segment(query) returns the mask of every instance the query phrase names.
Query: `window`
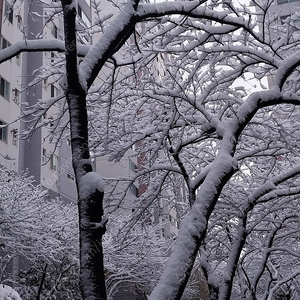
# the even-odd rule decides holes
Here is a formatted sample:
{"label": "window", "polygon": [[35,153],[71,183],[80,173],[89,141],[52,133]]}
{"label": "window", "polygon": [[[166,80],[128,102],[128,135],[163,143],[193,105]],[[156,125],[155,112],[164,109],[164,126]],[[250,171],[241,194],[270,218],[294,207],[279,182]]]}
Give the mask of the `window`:
{"label": "window", "polygon": [[52,28],[51,31],[52,35],[56,38],[58,37],[58,29],[56,25],[54,24],[52,24]]}
{"label": "window", "polygon": [[19,15],[15,16],[17,17],[17,28],[21,30],[23,29],[22,26],[22,17]]}
{"label": "window", "polygon": [[7,123],[4,123],[6,122],[0,120],[0,140],[6,143],[7,141],[7,132],[8,126],[2,127],[3,125],[7,125]]}
{"label": "window", "polygon": [[133,195],[137,197],[139,196],[139,192],[137,187],[133,184],[130,186],[130,190]]}
{"label": "window", "polygon": [[55,88],[53,84],[51,84],[51,97],[54,97],[55,93]]}
{"label": "window", "polygon": [[72,176],[72,174],[68,172],[67,174],[67,178],[72,181],[75,182],[75,178],[73,174]]}
{"label": "window", "polygon": [[55,56],[54,52],[51,52],[51,61],[53,64],[55,57]]}
{"label": "window", "polygon": [[138,171],[137,170],[137,167],[133,161],[129,159],[129,169],[133,171],[134,172]]}
{"label": "window", "polygon": [[283,25],[284,24],[284,20],[289,16],[287,15],[283,15],[285,16],[280,16],[280,24]]}
{"label": "window", "polygon": [[84,12],[80,6],[78,4],[78,12],[77,10],[78,15],[85,24],[86,25],[89,27],[91,26],[91,22],[88,17]]}
{"label": "window", "polygon": [[2,36],[1,43],[1,49],[4,49],[10,46],[11,44],[3,37]]}
{"label": "window", "polygon": [[54,171],[57,171],[58,167],[58,156],[54,154],[53,154],[50,160],[50,169]]}
{"label": "window", "polygon": [[42,163],[45,163],[47,160],[47,152],[45,148],[43,148],[42,153]]}
{"label": "window", "polygon": [[78,8],[77,12],[79,17],[82,17],[82,10],[80,6],[78,4]]}
{"label": "window", "polygon": [[4,79],[5,78],[0,77],[0,95],[5,98],[5,99],[9,101],[10,97],[10,83]]}
{"label": "window", "polygon": [[57,92],[58,94],[57,89],[52,83],[50,87],[51,89],[51,97],[53,97],[57,96]]}
{"label": "window", "polygon": [[[300,19],[296,17],[297,18],[293,18],[293,15],[291,19],[291,24],[295,26],[297,26],[300,21]],[[283,15],[285,16],[280,16],[280,21],[281,25],[283,25],[285,20],[289,17],[291,16],[289,15]]]}
{"label": "window", "polygon": [[12,143],[13,145],[17,146],[17,136],[18,130],[16,129],[14,129],[10,132],[12,132]]}
{"label": "window", "polygon": [[19,90],[15,88],[15,89],[12,90],[13,94],[13,101],[17,104],[19,104],[19,94],[20,94]]}
{"label": "window", "polygon": [[50,128],[54,126],[53,117],[51,116],[47,119],[48,123],[48,124]]}
{"label": "window", "polygon": [[16,62],[16,63],[19,67],[20,65],[20,54],[18,54],[15,56]]}
{"label": "window", "polygon": [[13,10],[11,5],[6,1],[5,2],[4,15],[5,15],[10,23],[13,24]]}

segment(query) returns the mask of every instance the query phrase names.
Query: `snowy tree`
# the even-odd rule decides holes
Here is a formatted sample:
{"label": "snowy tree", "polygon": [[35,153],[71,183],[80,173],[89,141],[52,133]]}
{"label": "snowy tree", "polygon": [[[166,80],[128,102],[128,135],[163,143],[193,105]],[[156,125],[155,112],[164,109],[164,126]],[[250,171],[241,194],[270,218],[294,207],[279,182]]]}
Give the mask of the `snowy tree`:
{"label": "snowy tree", "polygon": [[1,187],[0,191],[1,207],[1,247],[6,255],[2,257],[3,261],[2,267],[6,265],[14,255],[20,255],[33,265],[37,261],[51,262],[50,261],[59,261],[64,255],[64,253],[72,253],[76,259],[76,230],[72,231],[71,228],[76,228],[77,223],[75,206],[63,204],[59,199],[47,199],[47,191],[41,185],[35,186],[33,177],[29,177],[26,172],[20,175],[16,174],[5,167],[0,167],[0,179]]}
{"label": "snowy tree", "polygon": [[127,222],[126,218],[121,216],[117,217],[113,217],[108,226],[108,230],[103,239],[103,246],[105,254],[106,283],[108,299],[112,299],[112,296],[121,288],[129,289],[134,287],[133,293],[137,290],[144,294],[149,294],[155,285],[162,271],[163,266],[165,263],[172,245],[172,240],[161,240],[160,233],[161,225],[151,227],[140,224],[136,224],[130,231],[121,230]]}
{"label": "snowy tree", "polygon": [[[67,204],[58,199],[49,199],[47,192],[44,187],[34,185],[34,181],[33,177],[29,177],[27,172],[19,175],[5,167],[0,167],[0,191],[1,231],[0,235],[1,241],[1,282],[13,284],[17,286],[19,291],[22,295],[23,299],[31,299],[45,294],[45,290],[48,297],[58,291],[57,287],[61,285],[62,281],[66,280],[66,274],[71,269],[78,266],[78,256],[77,219],[76,206],[72,204]],[[14,257],[18,257],[28,270],[22,270],[21,274],[10,274],[8,267],[11,263]],[[42,288],[42,281],[48,282],[48,289]],[[54,278],[49,284],[50,277],[49,273]],[[39,285],[41,285],[41,290],[38,289]],[[25,276],[23,281],[22,279],[23,274]],[[70,280],[71,275],[68,274]],[[33,280],[29,278],[36,278]]]}
{"label": "snowy tree", "polygon": [[[61,298],[66,299],[81,299],[77,280],[78,266],[78,250],[77,239],[78,218],[75,205],[63,203],[61,201],[48,199],[46,190],[40,186],[35,186],[33,178],[28,176],[26,172],[20,175],[4,167],[1,167],[0,178],[1,189],[0,193],[1,205],[1,243],[2,256],[1,266],[2,282],[13,284],[24,300],[36,298],[43,299]],[[111,217],[103,243],[104,250],[107,254],[105,258],[105,267],[107,290],[109,300],[119,290],[120,286],[136,287],[144,293],[149,293],[157,281],[172,245],[172,240],[167,241],[160,238],[160,229],[161,225],[152,227],[142,225],[138,222],[128,233],[121,230],[128,221],[123,215]],[[21,261],[25,263],[19,274],[14,274],[14,280],[9,275],[7,267],[15,255],[20,256]],[[95,242],[88,255],[94,255],[98,250],[98,246]]]}
{"label": "snowy tree", "polygon": [[82,299],[80,293],[78,282],[78,275],[79,267],[78,263],[74,263],[67,255],[61,262],[53,261],[51,263],[35,262],[35,265],[22,270],[18,275],[14,283],[23,300],[38,299],[42,300],[45,299]]}
{"label": "snowy tree", "polygon": [[[178,279],[182,273],[188,274],[200,245],[203,267],[210,287],[211,299],[229,299],[231,294],[265,299],[286,283],[284,277],[289,268],[279,270],[270,260],[284,258],[291,266],[297,258],[298,246],[299,190],[299,107],[299,55],[294,53],[299,47],[296,23],[292,21],[295,16],[281,24],[275,15],[270,13],[267,4],[258,11],[259,29],[254,22],[251,26],[251,12],[243,7],[238,15],[243,11],[248,18],[248,25],[235,28],[222,26],[197,19],[173,18],[164,17],[163,21],[155,20],[145,29],[139,30],[138,46],[133,38],[127,48],[127,62],[134,60],[131,56],[135,52],[136,62],[114,86],[120,85],[119,91],[107,95],[107,86],[99,89],[106,102],[96,104],[92,115],[94,128],[98,119],[99,125],[94,133],[98,155],[108,155],[111,160],[119,161],[127,149],[134,148],[136,156],[144,158],[143,168],[132,178],[117,178],[114,186],[141,181],[147,181],[148,192],[140,196],[136,205],[142,212],[161,196],[161,191],[175,185],[179,187],[178,173],[185,182],[187,193],[186,197],[192,205],[189,215],[183,220],[177,243],[178,252],[170,260],[169,269],[153,294],[153,298],[177,299],[182,294],[178,290]],[[264,239],[270,236],[270,243],[281,244],[283,230],[293,246],[275,247],[273,252]],[[287,281],[295,286],[299,285],[298,263]],[[113,206],[124,202],[125,193],[118,195],[114,193],[111,198]],[[291,59],[293,70],[283,71]],[[98,135],[106,137],[99,148]],[[156,59],[157,70],[148,62]],[[252,85],[257,85],[261,91],[254,93]],[[282,44],[275,39],[282,42],[288,36],[289,43]],[[186,261],[182,261],[183,253],[188,253]],[[191,244],[187,243],[187,236],[191,236]],[[187,277],[182,276],[183,287]],[[178,28],[179,19],[184,25]],[[261,243],[255,246],[258,236]],[[275,65],[277,54],[281,57]],[[276,95],[276,83],[280,96]],[[240,281],[235,276],[239,271]],[[130,86],[125,92],[123,86]]]}
{"label": "snowy tree", "polygon": [[[149,299],[181,299],[196,258],[200,250],[202,265],[209,286],[211,299],[228,299],[236,293],[243,299],[270,299],[279,290],[299,283],[299,268],[289,274],[280,268],[277,259],[287,257],[290,262],[297,258],[299,213],[299,93],[299,72],[300,58],[298,26],[299,11],[281,23],[277,14],[272,12],[272,1],[253,1],[255,11],[246,5],[236,5],[231,1],[172,1],[156,3],[128,2],[119,6],[120,11],[107,27],[99,20],[103,33],[94,47],[76,47],[75,6],[72,0],[62,0],[65,29],[65,45],[58,40],[50,44],[44,40],[20,42],[1,51],[1,63],[22,51],[65,51],[66,66],[64,79],[61,83],[68,105],[73,161],[78,193],[80,240],[81,288],[84,299],[106,299],[106,294],[101,241],[105,230],[106,219],[103,215],[103,179],[91,170],[90,149],[98,156],[109,155],[111,160],[118,160],[135,144],[136,154],[144,158],[143,168],[132,178],[118,178],[116,184],[141,180],[147,183],[148,189],[139,200],[139,208],[142,212],[161,195],[161,191],[177,182],[183,182],[182,197],[190,203],[190,210],[182,220],[176,243],[158,284]],[[44,125],[38,120],[57,99],[42,101],[30,109],[30,115],[35,111],[36,125]],[[58,115],[54,132],[54,141],[64,125]],[[87,255],[96,241],[101,246],[95,256]],[[99,84],[95,78],[105,68],[106,78]],[[253,92],[253,84],[258,85],[258,91]],[[77,56],[83,57],[78,67]],[[88,132],[89,120],[93,128]],[[91,111],[87,115],[87,104]]]}

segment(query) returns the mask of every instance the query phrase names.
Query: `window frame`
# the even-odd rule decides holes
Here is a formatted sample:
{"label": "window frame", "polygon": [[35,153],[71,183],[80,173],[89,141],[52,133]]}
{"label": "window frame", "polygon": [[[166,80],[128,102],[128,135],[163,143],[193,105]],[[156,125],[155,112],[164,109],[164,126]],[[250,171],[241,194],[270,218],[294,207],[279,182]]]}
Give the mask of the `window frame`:
{"label": "window frame", "polygon": [[129,168],[132,172],[136,173],[138,170],[137,166],[130,158],[129,161]]}
{"label": "window frame", "polygon": [[52,154],[51,158],[50,159],[50,169],[53,171],[57,171],[58,169],[58,156],[56,154]]}
{"label": "window frame", "polygon": [[69,172],[68,173],[67,171],[66,176],[68,179],[69,180],[72,182],[75,182],[75,176]]}
{"label": "window frame", "polygon": [[5,0],[4,10],[4,14],[7,18],[8,21],[12,24],[13,24],[13,10],[11,5],[6,1]]}
{"label": "window frame", "polygon": [[56,40],[58,37],[58,28],[53,22],[52,24],[51,33]]}
{"label": "window frame", "polygon": [[77,8],[77,12],[78,16],[83,22],[83,23],[89,27],[91,27],[91,22],[89,18],[80,5],[78,5]]}
{"label": "window frame", "polygon": [[57,87],[53,84],[51,84],[50,87],[50,96],[52,97],[56,97],[58,95],[58,91]]}
{"label": "window frame", "polygon": [[13,129],[12,131],[11,129],[12,137],[12,145],[17,146],[17,142],[18,138],[17,137],[18,133],[18,129]]}
{"label": "window frame", "polygon": [[16,15],[17,21],[17,28],[22,31],[23,30],[22,23],[23,22],[22,18],[20,14],[18,14]]}
{"label": "window frame", "polygon": [[130,187],[130,191],[134,196],[138,198],[139,196],[139,191],[138,187],[137,187],[133,184],[131,184]]}
{"label": "window frame", "polygon": [[43,164],[47,162],[47,150],[44,148],[42,148],[42,162]]}
{"label": "window frame", "polygon": [[10,101],[10,82],[5,79],[4,77],[0,76],[0,95],[5,99],[8,101]]}
{"label": "window frame", "polygon": [[15,56],[16,62],[17,65],[20,66],[20,53]]}
{"label": "window frame", "polygon": [[9,142],[8,141],[8,126],[7,123],[0,119],[0,125],[7,125],[6,127],[0,127],[0,141],[4,142],[5,143]]}
{"label": "window frame", "polygon": [[15,88],[12,90],[13,94],[13,102],[17,104],[18,106],[19,102],[20,92],[17,88]]}
{"label": "window frame", "polygon": [[11,44],[6,38],[3,37],[5,36],[1,36],[1,50],[2,50],[12,45]]}

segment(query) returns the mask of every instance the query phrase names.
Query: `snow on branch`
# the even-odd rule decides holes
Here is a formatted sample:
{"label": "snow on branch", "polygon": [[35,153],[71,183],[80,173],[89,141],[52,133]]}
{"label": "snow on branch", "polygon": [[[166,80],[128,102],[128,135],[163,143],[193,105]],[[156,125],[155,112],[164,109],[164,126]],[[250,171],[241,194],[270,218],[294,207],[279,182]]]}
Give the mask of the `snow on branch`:
{"label": "snow on branch", "polygon": [[[57,39],[55,40],[45,40],[39,39],[41,40],[24,40],[17,42],[10,46],[0,51],[0,64],[8,60],[22,52],[33,52],[52,51],[65,52],[65,42]],[[87,45],[78,45],[78,56],[85,56],[91,47]]]}
{"label": "snow on branch", "polygon": [[89,172],[82,176],[79,183],[79,195],[81,199],[85,199],[87,198],[98,190],[100,192],[104,192],[104,188],[105,184],[103,179],[102,178],[98,173],[94,172]]}
{"label": "snow on branch", "polygon": [[128,30],[131,34],[132,29],[129,27],[133,27],[135,23],[133,20],[135,17],[134,2],[129,1],[124,7],[121,12],[110,26],[106,30],[103,36],[99,40],[96,44],[88,53],[85,57],[80,65],[79,71],[80,77],[86,80],[87,89],[91,86],[98,73],[106,61],[108,59],[123,45],[122,41],[128,37]]}

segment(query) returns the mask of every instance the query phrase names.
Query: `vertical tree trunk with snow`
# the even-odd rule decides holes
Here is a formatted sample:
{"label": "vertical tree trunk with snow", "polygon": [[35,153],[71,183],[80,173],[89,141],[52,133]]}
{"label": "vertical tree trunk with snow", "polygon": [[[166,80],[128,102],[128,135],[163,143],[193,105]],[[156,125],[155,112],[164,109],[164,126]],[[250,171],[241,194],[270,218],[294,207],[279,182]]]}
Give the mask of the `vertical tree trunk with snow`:
{"label": "vertical tree trunk with snow", "polygon": [[[167,264],[165,270],[150,297],[151,300],[163,299],[164,300],[180,300],[185,288],[190,275],[190,271],[192,268],[195,260],[195,256],[204,240],[207,228],[208,220],[218,200],[220,194],[224,186],[237,169],[237,161],[234,157],[237,140],[244,128],[256,113],[259,107],[260,99],[259,94],[248,98],[237,113],[235,118],[225,123],[221,134],[222,138],[221,146],[219,152],[204,181],[189,214],[182,221],[176,244]],[[234,270],[231,270],[231,278],[226,279],[227,288],[223,290],[223,295],[218,295],[219,299],[227,299],[230,297]],[[248,103],[252,104],[251,107]]]}
{"label": "vertical tree trunk with snow", "polygon": [[[159,282],[150,296],[151,300],[163,299],[166,300],[180,300],[186,287],[187,282],[194,264],[195,258],[200,246],[204,239],[206,232],[208,219],[226,182],[230,179],[235,170],[235,162],[231,155],[225,150],[216,160],[211,170],[206,179],[206,183],[197,197],[198,201],[195,202],[189,214],[184,219],[181,224],[181,228],[178,235],[177,242]],[[234,148],[234,144],[228,143],[231,147]]]}
{"label": "vertical tree trunk with snow", "polygon": [[71,132],[71,137],[72,161],[76,179],[78,198],[79,219],[80,253],[80,286],[83,298],[91,300],[97,299],[102,300],[106,299],[106,293],[103,260],[102,237],[105,231],[105,225],[102,221],[103,211],[102,201],[104,188],[101,177],[92,171],[92,167],[89,152],[86,102],[86,92],[80,83],[77,64],[76,29],[75,31],[76,2],[72,0],[62,0],[64,16],[64,20],[66,59],[66,80],[64,87],[69,109]]}

